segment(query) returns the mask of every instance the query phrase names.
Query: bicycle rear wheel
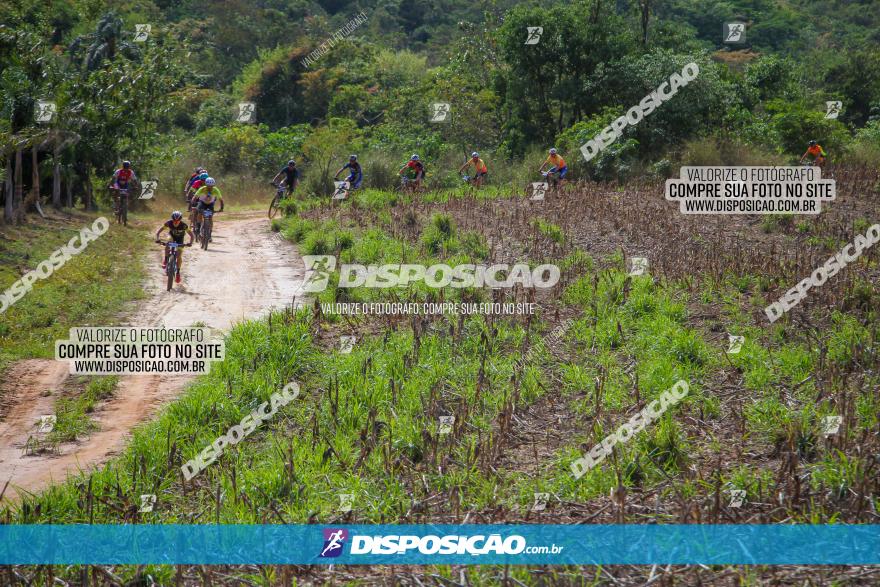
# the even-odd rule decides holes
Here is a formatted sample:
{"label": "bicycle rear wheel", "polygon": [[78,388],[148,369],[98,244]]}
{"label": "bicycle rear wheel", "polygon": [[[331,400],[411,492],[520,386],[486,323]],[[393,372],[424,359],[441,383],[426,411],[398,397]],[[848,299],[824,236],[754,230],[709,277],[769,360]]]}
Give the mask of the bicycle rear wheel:
{"label": "bicycle rear wheel", "polygon": [[126,196],[121,199],[121,210],[122,222],[124,226],[127,226],[127,219],[128,197]]}

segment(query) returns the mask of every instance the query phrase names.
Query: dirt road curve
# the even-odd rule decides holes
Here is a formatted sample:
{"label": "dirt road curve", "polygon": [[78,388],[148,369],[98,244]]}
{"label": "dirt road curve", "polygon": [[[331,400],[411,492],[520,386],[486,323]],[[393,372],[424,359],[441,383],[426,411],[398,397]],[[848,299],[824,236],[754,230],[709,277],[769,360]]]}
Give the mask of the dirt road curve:
{"label": "dirt road curve", "polygon": [[[167,293],[160,265],[161,248],[156,246],[150,257],[150,275],[145,288],[150,298],[135,303],[125,325],[180,327],[200,322],[210,327],[227,330],[236,322],[261,315],[271,308],[289,305],[296,295],[298,304],[304,268],[295,248],[269,229],[265,218],[227,219],[218,221],[208,252],[194,247],[185,250],[181,284]],[[68,377],[68,363],[37,359],[17,362],[6,372],[0,393],[4,399],[4,413],[0,413],[0,491],[9,480],[6,499],[15,499],[17,490],[37,491],[54,481],[62,481],[68,473],[102,464],[123,448],[128,432],[180,393],[189,380],[186,376],[128,376],[122,378],[113,398],[102,404],[94,415],[100,428],[89,437],[60,447],[57,454],[25,456],[25,446],[30,436],[38,436],[40,416],[54,413],[53,405]]]}

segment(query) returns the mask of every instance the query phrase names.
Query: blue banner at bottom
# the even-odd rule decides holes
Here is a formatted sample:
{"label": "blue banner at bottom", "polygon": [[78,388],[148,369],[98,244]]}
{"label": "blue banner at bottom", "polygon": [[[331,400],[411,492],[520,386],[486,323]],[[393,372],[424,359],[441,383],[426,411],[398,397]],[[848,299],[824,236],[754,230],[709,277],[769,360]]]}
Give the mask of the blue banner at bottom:
{"label": "blue banner at bottom", "polygon": [[0,525],[0,564],[342,564],[506,564],[559,565],[666,564],[857,565],[880,564],[880,525],[337,525]]}

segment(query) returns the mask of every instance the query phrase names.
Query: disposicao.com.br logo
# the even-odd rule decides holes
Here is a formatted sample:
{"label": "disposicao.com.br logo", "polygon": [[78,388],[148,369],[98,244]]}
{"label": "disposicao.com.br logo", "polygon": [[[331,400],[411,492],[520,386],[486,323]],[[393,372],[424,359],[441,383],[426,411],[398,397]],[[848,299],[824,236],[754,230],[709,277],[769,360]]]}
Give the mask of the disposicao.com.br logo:
{"label": "disposicao.com.br logo", "polygon": [[[436,288],[452,287],[457,288],[479,287],[508,288],[519,284],[525,288],[551,288],[559,282],[560,270],[555,264],[541,264],[532,269],[525,263],[511,264],[480,265],[466,264],[453,266],[442,264],[427,266],[416,264],[389,264],[379,265],[343,264],[339,266],[340,276],[338,286],[342,288],[366,287],[371,288],[381,288],[404,287],[411,283],[422,281],[429,287]],[[321,292],[327,288],[330,274],[337,268],[336,257],[329,255],[305,255],[303,258],[306,270],[303,291],[310,293]]]}
{"label": "disposicao.com.br logo", "polygon": [[[550,554],[560,554],[565,547],[554,544],[547,546],[529,546],[524,536],[515,534],[504,537],[500,534],[485,534],[466,535],[456,534],[440,535],[430,534],[422,536],[414,535],[369,535],[353,534],[351,538],[350,555],[405,555],[409,554],[432,555],[470,555],[474,556],[489,555]],[[337,528],[323,529],[323,546],[319,557],[336,557],[342,554],[345,543],[349,537],[348,530]]]}

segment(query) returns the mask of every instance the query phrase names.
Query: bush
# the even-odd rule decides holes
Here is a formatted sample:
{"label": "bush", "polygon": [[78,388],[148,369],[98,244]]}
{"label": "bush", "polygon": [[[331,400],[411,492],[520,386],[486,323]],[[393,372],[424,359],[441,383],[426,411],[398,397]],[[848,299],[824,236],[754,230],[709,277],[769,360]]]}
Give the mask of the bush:
{"label": "bush", "polygon": [[207,166],[218,168],[223,172],[242,172],[256,168],[259,160],[259,154],[265,146],[266,141],[257,127],[249,125],[236,125],[223,128],[210,128],[197,135],[194,140],[196,148],[205,157]]}

